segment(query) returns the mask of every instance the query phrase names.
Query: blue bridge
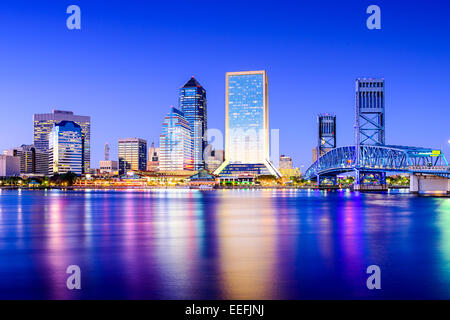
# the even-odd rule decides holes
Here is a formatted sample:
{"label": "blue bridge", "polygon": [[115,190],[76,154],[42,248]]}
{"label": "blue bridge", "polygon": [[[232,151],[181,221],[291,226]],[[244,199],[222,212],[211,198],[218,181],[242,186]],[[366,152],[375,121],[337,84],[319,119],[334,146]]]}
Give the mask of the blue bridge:
{"label": "blue bridge", "polygon": [[319,130],[317,150],[317,159],[306,171],[303,177],[309,180],[317,180],[318,185],[330,184],[337,185],[337,175],[353,172],[355,176],[354,190],[387,190],[386,173],[405,173],[410,174],[410,192],[443,192],[450,193],[450,168],[442,151],[429,148],[385,145],[385,83],[383,78],[358,78],[355,82],[356,103],[355,114],[355,124],[356,142],[354,146],[336,147],[336,116],[319,115],[318,120]]}
{"label": "blue bridge", "polygon": [[[383,145],[384,146],[360,145],[359,148],[352,146],[339,147],[331,150],[325,153],[305,171],[304,178],[308,180],[317,180],[319,185],[323,178],[336,181],[336,176],[345,173],[354,172],[358,180],[362,180],[369,175],[373,178],[380,180],[386,172],[401,173],[408,173],[412,175],[430,175],[450,179],[450,167],[443,153],[439,150],[427,148]],[[381,181],[377,181],[382,184],[386,182]]]}

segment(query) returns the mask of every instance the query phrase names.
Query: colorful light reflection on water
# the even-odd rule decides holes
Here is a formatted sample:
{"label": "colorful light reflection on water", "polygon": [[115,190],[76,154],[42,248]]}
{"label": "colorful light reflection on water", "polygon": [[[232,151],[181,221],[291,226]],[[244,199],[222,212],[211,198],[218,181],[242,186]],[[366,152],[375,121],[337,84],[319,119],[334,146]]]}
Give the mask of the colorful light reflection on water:
{"label": "colorful light reflection on water", "polygon": [[[124,191],[5,191],[0,192],[0,299],[28,298],[47,299],[314,299],[365,299],[450,298],[450,198],[418,197],[403,193],[363,194],[344,191],[337,192],[284,190],[230,190],[208,191],[186,190]],[[382,272],[382,290],[371,291],[366,288],[366,267],[372,264],[380,265]],[[82,289],[70,291],[66,287],[66,267],[73,264],[80,265],[82,272]]]}

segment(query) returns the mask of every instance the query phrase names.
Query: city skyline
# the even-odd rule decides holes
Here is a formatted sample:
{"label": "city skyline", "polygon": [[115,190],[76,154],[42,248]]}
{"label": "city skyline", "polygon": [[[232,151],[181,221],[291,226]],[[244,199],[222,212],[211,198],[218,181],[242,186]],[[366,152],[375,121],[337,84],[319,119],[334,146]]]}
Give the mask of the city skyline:
{"label": "city skyline", "polygon": [[[16,31],[13,37],[5,35],[11,48],[2,52],[2,61],[9,61],[4,70],[5,80],[1,84],[5,92],[0,101],[9,114],[0,120],[0,150],[32,143],[31,115],[56,109],[71,110],[78,114],[88,114],[92,117],[91,166],[96,168],[103,157],[103,146],[106,141],[115,141],[124,136],[142,137],[148,141],[157,141],[167,105],[177,105],[177,92],[189,76],[194,75],[208,91],[208,127],[224,130],[223,114],[225,90],[224,74],[229,71],[266,69],[270,75],[271,128],[280,129],[280,153],[292,156],[295,166],[311,164],[311,149],[315,146],[316,120],[317,113],[333,112],[339,118],[338,145],[353,145],[354,95],[354,80],[361,76],[386,78],[387,96],[386,144],[419,145],[441,149],[448,155],[450,151],[448,125],[449,107],[448,79],[443,76],[450,68],[448,43],[440,41],[449,30],[444,14],[449,4],[423,4],[421,10],[410,8],[405,15],[402,5],[379,1],[383,11],[383,28],[376,32],[365,28],[365,6],[357,4],[342,9],[329,2],[325,6],[288,4],[283,8],[284,20],[279,16],[280,10],[264,2],[256,9],[249,4],[243,4],[242,13],[271,11],[266,13],[265,25],[260,28],[251,27],[256,19],[250,18],[236,26],[229,26],[222,18],[234,14],[227,8],[220,14],[211,9],[217,5],[205,3],[202,9],[209,12],[202,21],[192,21],[196,28],[188,29],[195,34],[202,30],[205,40],[196,50],[187,50],[185,59],[179,62],[172,50],[181,45],[186,49],[195,48],[181,38],[183,22],[172,19],[171,25],[161,22],[171,14],[176,15],[166,4],[157,4],[159,17],[139,14],[146,11],[147,5],[135,2],[123,11],[113,5],[108,10],[110,17],[123,17],[101,22],[102,1],[93,4],[83,1],[78,2],[86,19],[80,32],[72,33],[59,23],[60,6],[47,1],[29,6],[25,11],[15,2],[1,4],[8,15],[3,21]],[[112,142],[111,159],[117,159],[117,144]],[[222,44],[218,36],[233,36],[235,44],[226,39]],[[43,23],[39,31],[29,28],[38,21]],[[152,50],[152,41],[162,45],[161,50]],[[43,19],[40,6],[45,6],[48,17]],[[271,48],[263,50],[262,44],[270,40]],[[426,13],[440,7],[431,19]],[[318,83],[329,84],[326,94]],[[117,43],[134,51],[118,50]],[[407,27],[410,20],[416,21],[413,30]],[[40,46],[33,38],[43,39]],[[332,14],[342,18],[328,19]],[[101,49],[94,39],[100,39]],[[215,30],[208,31],[207,23]],[[421,126],[424,130],[410,130]]]}

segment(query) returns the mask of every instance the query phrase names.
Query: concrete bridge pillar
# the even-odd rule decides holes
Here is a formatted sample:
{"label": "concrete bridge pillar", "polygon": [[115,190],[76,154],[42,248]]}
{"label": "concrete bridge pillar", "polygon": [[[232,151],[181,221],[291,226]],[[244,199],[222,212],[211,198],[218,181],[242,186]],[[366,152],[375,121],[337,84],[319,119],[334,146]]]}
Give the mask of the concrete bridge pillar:
{"label": "concrete bridge pillar", "polygon": [[450,193],[450,179],[443,177],[429,175],[415,174],[411,174],[410,177],[410,193]]}

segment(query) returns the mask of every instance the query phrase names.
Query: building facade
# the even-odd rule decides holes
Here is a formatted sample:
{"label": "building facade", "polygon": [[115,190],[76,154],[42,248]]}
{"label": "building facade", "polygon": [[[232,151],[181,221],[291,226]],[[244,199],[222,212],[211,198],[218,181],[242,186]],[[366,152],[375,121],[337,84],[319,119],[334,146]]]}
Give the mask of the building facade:
{"label": "building facade", "polygon": [[191,132],[193,147],[194,170],[199,170],[205,167],[204,151],[207,144],[207,106],[206,91],[193,76],[180,90],[179,101],[179,106],[191,128]]}
{"label": "building facade", "polygon": [[49,140],[49,174],[52,175],[57,173],[62,174],[70,172],[80,175],[83,173],[83,138],[82,129],[80,125],[72,121],[61,121],[60,123],[55,123],[50,133]]}
{"label": "building facade", "polygon": [[206,169],[211,172],[213,172],[219,168],[222,163],[223,163],[225,158],[224,154],[224,150],[217,149],[219,150],[208,148],[207,146],[207,153],[206,151],[207,158],[205,159],[206,165]]}
{"label": "building facade", "polygon": [[89,116],[74,115],[74,113],[70,111],[52,110],[52,113],[42,114],[36,114],[33,116],[34,130],[34,146],[40,150],[49,153],[49,142],[50,132],[52,131],[54,124],[64,121],[72,121],[78,124],[82,128],[83,167],[83,173],[88,173],[90,168],[90,142],[91,120]]}
{"label": "building facade", "polygon": [[6,155],[0,155],[0,177],[8,177],[19,176],[20,174],[20,157],[16,156]]}
{"label": "building facade", "polygon": [[154,142],[152,142],[151,146],[149,149],[147,167],[147,171],[149,171],[154,172],[159,171],[159,158],[160,148],[156,148],[154,144]]}
{"label": "building facade", "polygon": [[118,141],[119,168],[119,174],[122,175],[126,174],[129,171],[145,171],[147,167],[147,141],[143,139],[137,138],[123,138]]}
{"label": "building facade", "polygon": [[16,148],[10,149],[5,151],[4,154],[12,156],[16,156],[20,158],[20,173],[26,175],[48,175],[49,169],[49,155],[45,152],[38,149],[32,145],[23,145]]}
{"label": "building facade", "polygon": [[99,173],[103,175],[117,175],[118,173],[118,161],[108,160],[101,160],[99,166]]}
{"label": "building facade", "polygon": [[246,72],[230,72],[226,74],[226,109],[225,140],[225,162],[217,169],[215,173],[224,176],[236,176],[241,174],[258,175],[272,175],[280,177],[280,175],[269,160],[269,126],[268,83],[267,75],[266,71],[250,71]]}
{"label": "building facade", "polygon": [[293,165],[292,158],[288,156],[284,155],[282,155],[280,156],[279,165],[279,169],[293,169]]}
{"label": "building facade", "polygon": [[190,126],[182,111],[172,107],[170,112],[166,116],[162,125],[162,132],[160,136],[160,148],[159,161],[160,171],[194,171],[193,147],[191,127]]}

